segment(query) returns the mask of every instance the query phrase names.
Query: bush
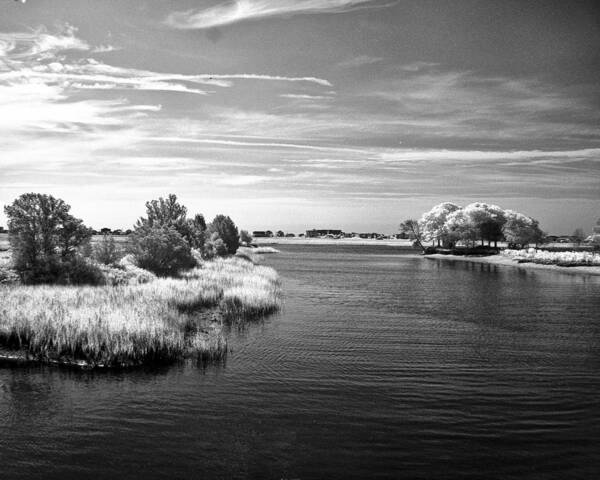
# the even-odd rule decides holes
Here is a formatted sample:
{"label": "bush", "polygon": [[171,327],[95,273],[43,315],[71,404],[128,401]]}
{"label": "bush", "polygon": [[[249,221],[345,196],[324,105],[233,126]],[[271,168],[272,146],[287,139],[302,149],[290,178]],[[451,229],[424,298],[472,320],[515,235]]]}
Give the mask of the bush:
{"label": "bush", "polygon": [[137,228],[132,237],[132,249],[136,265],[141,268],[148,270],[160,276],[172,276],[177,275],[180,270],[190,268],[197,264],[191,252],[190,246],[180,233],[173,227],[161,226],[155,227],[143,226]]}
{"label": "bush", "polygon": [[205,258],[210,259],[217,257],[223,257],[228,254],[228,250],[226,245],[217,232],[213,232],[207,240],[204,246],[204,254]]}
{"label": "bush", "polygon": [[4,264],[0,264],[0,285],[9,285],[17,284],[21,281],[18,274],[10,265]]}
{"label": "bush", "polygon": [[104,234],[102,239],[99,243],[94,249],[93,253],[94,259],[98,262],[102,264],[107,265],[115,264],[122,256],[120,252],[112,235]]}
{"label": "bush", "polygon": [[50,257],[38,262],[34,268],[27,269],[23,269],[18,273],[24,284],[47,284],[70,285],[101,285],[105,284],[104,277],[97,264],[79,255],[73,255],[64,259],[57,257]]}
{"label": "bush", "polygon": [[252,243],[253,239],[249,232],[245,230],[241,230],[240,233],[240,243],[243,245],[248,246]]}
{"label": "bush", "polygon": [[235,224],[230,217],[222,215],[217,215],[211,223],[208,229],[211,235],[216,232],[227,248],[227,253],[232,255],[236,253],[240,243],[239,233]]}
{"label": "bush", "polygon": [[80,256],[74,256],[61,264],[60,271],[60,275],[56,283],[64,284],[83,285],[102,285],[106,284],[104,275],[98,265],[91,261]]}

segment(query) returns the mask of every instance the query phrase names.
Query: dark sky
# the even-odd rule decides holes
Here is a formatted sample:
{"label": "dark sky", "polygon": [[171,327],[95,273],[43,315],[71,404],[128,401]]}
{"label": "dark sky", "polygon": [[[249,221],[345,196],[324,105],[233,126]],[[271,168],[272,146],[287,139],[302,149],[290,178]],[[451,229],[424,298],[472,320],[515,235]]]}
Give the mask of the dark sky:
{"label": "dark sky", "polygon": [[600,213],[600,2],[575,1],[441,1],[345,0],[133,1],[1,0],[0,9],[0,203],[5,204],[24,191],[43,191],[63,197],[89,225],[129,227],[143,210],[144,201],[173,192],[193,211],[230,214],[243,228],[300,231],[309,226],[393,232],[404,217],[417,216],[437,203],[487,201],[540,218],[544,230],[565,234],[580,226],[588,232]]}

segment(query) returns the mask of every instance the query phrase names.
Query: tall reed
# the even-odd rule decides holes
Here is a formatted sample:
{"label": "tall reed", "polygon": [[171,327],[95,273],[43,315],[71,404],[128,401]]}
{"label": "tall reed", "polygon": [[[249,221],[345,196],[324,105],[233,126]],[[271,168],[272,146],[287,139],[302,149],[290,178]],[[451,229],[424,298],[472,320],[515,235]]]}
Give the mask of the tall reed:
{"label": "tall reed", "polygon": [[227,346],[221,323],[222,318],[251,319],[257,315],[273,312],[279,308],[281,295],[278,277],[274,270],[242,259],[217,259],[184,274],[179,278],[159,278],[144,284],[91,287],[45,286],[0,286],[0,346],[25,352],[31,359],[45,361],[80,360],[91,366],[118,366],[173,361],[190,356],[216,359],[226,354]]}

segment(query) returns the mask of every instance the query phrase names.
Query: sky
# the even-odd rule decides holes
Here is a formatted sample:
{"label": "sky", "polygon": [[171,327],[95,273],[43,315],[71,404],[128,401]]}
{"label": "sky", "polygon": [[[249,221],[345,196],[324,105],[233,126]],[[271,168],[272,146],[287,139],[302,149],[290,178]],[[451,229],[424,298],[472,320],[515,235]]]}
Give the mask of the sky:
{"label": "sky", "polygon": [[[93,227],[128,228],[145,212],[144,201],[175,193],[191,214],[202,213],[209,219],[220,212],[231,216],[242,229],[296,232],[317,228],[394,233],[404,219],[417,216],[444,200],[462,205],[483,200],[536,217],[546,232],[566,235],[581,226],[588,233],[600,215],[600,11],[598,2],[573,1],[285,0],[132,0],[0,0],[0,205],[7,205],[24,192],[41,192],[60,197],[72,206],[72,213]],[[6,225],[5,213],[0,211],[0,225]]]}

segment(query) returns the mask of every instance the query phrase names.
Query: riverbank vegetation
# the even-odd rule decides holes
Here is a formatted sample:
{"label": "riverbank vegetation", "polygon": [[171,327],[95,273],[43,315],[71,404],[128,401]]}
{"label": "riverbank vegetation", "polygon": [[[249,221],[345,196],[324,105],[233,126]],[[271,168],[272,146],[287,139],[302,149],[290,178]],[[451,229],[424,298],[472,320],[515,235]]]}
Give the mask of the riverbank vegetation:
{"label": "riverbank vegetation", "polygon": [[581,252],[569,251],[555,252],[530,248],[521,250],[508,249],[504,250],[502,254],[521,263],[525,263],[529,262],[537,264],[565,266],[600,266],[600,254],[593,252]]}
{"label": "riverbank vegetation", "polygon": [[251,250],[255,253],[260,254],[269,254],[280,253],[280,251],[272,247],[268,246],[258,246],[254,248]]}
{"label": "riverbank vegetation", "polygon": [[[181,206],[174,195],[147,203],[147,216],[138,220],[130,243],[123,248],[107,236],[91,246],[89,230],[81,221],[69,216],[69,207],[62,201],[46,195],[24,194],[5,209],[9,220],[10,260],[4,259],[0,269],[0,358],[7,358],[16,352],[21,360],[96,367],[117,367],[170,362],[189,357],[205,360],[216,360],[226,356],[227,344],[224,327],[227,323],[248,321],[277,311],[281,303],[281,289],[278,275],[273,269],[257,264],[257,255],[237,253],[239,243],[237,227],[230,218],[220,215],[208,226],[200,214],[187,220],[185,207]],[[74,225],[69,231],[77,233],[65,233],[67,223]]]}
{"label": "riverbank vegetation", "polygon": [[[417,246],[421,248],[424,254],[439,254],[457,256],[487,256],[501,253],[506,257],[521,263],[530,263],[561,266],[600,266],[600,255],[597,251],[599,246],[576,247],[566,251],[562,247],[559,252],[551,248],[546,249],[528,248],[530,244],[538,245],[544,241],[544,234],[539,227],[539,221],[518,212],[503,209],[499,206],[482,203],[473,203],[464,207],[452,203],[446,202],[435,206],[429,211],[423,214],[419,220],[409,219],[401,224],[400,229],[409,234]],[[500,241],[507,242],[509,249],[497,248]]]}

